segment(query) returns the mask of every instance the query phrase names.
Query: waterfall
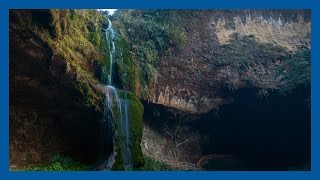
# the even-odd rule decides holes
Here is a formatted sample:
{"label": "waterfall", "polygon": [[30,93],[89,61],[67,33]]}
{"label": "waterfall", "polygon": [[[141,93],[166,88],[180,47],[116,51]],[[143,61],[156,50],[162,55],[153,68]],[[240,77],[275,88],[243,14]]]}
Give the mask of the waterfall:
{"label": "waterfall", "polygon": [[[106,36],[107,42],[109,49],[109,72],[103,71],[107,76],[107,84],[103,87],[105,87],[105,93],[106,97],[105,104],[104,117],[107,121],[108,127],[108,132],[114,132],[111,136],[112,136],[113,146],[113,151],[107,159],[102,165],[107,170],[111,169],[115,161],[116,152],[115,147],[115,143],[116,135],[120,137],[120,143],[121,153],[123,164],[126,170],[132,169],[131,154],[130,129],[128,108],[130,104],[127,97],[127,92],[119,90],[113,86],[113,67],[116,60],[116,51],[115,42],[116,38],[114,28],[113,30],[112,24],[109,18],[108,19],[109,24],[106,30]],[[116,121],[119,125],[116,134],[114,125]],[[119,60],[122,65],[124,60],[120,56]],[[120,97],[121,91],[124,95],[124,99]],[[108,133],[106,133],[106,137],[111,135]],[[122,56],[121,50],[119,55]],[[108,139],[107,137],[104,139]]]}
{"label": "waterfall", "polygon": [[110,58],[109,67],[109,72],[107,78],[108,76],[108,85],[112,85],[112,81],[113,69],[115,54],[115,42],[114,44],[115,37],[115,33],[113,28],[112,27],[112,23],[108,17],[108,23],[109,23],[108,27],[106,31],[106,37],[109,49],[109,60]]}
{"label": "waterfall", "polygon": [[131,155],[130,144],[131,144],[130,140],[129,121],[128,110],[129,102],[127,99],[127,94],[125,94],[125,99],[121,101],[124,109],[123,113],[121,115],[121,121],[120,126],[122,141],[121,147],[123,160],[125,167],[126,170],[128,170],[132,169]]}

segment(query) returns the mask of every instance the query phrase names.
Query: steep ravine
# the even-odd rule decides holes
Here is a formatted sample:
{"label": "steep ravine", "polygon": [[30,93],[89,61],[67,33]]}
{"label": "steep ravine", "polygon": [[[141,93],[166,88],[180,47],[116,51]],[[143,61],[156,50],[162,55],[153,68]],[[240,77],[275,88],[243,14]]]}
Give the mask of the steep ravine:
{"label": "steep ravine", "polygon": [[[94,10],[10,10],[10,35],[10,166],[12,170],[33,168],[34,166],[45,167],[57,155],[67,156],[87,167],[68,168],[74,170],[157,170],[155,157],[164,161],[197,163],[202,156],[213,154],[231,154],[232,158],[228,160],[207,161],[202,167],[207,170],[267,170],[310,169],[310,133],[311,129],[310,70],[310,10],[117,10],[113,16],[107,16],[105,12]],[[59,171],[69,167],[58,167]]]}

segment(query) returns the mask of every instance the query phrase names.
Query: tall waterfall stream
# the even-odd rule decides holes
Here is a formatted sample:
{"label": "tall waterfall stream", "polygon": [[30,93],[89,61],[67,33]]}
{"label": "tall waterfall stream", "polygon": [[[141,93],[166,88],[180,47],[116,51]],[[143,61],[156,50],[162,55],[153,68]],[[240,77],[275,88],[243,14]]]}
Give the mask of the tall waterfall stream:
{"label": "tall waterfall stream", "polygon": [[[104,114],[104,118],[106,121],[109,132],[114,132],[112,133],[113,139],[113,151],[103,164],[101,164],[99,169],[110,170],[115,162],[115,156],[117,155],[115,147],[116,145],[116,139],[120,140],[121,155],[123,163],[126,171],[132,169],[131,145],[130,136],[130,116],[128,110],[130,103],[127,97],[127,92],[123,91],[124,97],[120,97],[120,90],[116,88],[113,84],[114,65],[118,60],[120,65],[123,63],[123,58],[116,59],[116,49],[115,42],[116,38],[115,31],[112,26],[112,22],[108,19],[109,24],[106,30],[106,36],[107,42],[109,49],[109,56],[110,58],[108,71],[102,71],[107,78],[107,84],[104,85],[106,98],[105,103]],[[115,123],[119,124],[118,125],[117,129],[115,129]],[[105,133],[106,136],[110,135],[109,133]],[[121,52],[119,54],[121,57]]]}

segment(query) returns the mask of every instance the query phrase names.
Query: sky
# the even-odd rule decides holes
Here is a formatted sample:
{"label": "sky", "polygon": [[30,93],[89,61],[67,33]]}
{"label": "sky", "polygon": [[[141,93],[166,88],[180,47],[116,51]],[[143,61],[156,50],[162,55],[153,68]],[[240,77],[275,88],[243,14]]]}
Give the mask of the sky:
{"label": "sky", "polygon": [[114,13],[117,9],[98,9],[104,11],[108,11],[109,16],[110,15],[113,15]]}

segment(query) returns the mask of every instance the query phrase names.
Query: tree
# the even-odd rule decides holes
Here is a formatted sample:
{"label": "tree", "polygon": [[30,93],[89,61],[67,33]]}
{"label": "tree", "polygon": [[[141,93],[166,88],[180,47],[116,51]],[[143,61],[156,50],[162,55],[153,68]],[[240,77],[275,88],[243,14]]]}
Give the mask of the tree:
{"label": "tree", "polygon": [[176,125],[168,126],[168,124],[165,124],[163,129],[165,134],[169,136],[171,139],[174,145],[174,156],[177,160],[179,158],[178,156],[183,148],[189,146],[192,142],[199,141],[200,137],[199,133],[191,130],[187,125],[182,123],[182,117],[180,117],[178,122]]}

